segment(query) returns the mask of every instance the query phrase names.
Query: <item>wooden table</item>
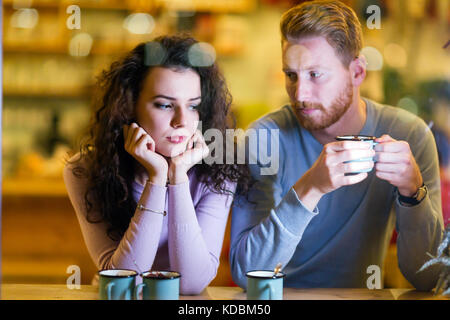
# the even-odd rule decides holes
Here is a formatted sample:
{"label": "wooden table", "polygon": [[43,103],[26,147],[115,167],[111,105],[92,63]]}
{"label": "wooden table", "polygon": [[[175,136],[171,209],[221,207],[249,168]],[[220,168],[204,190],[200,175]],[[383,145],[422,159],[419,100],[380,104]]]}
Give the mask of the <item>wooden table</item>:
{"label": "wooden table", "polygon": [[[430,292],[421,292],[410,289],[381,289],[377,290],[361,289],[302,289],[284,288],[284,300],[450,300],[450,298],[441,295],[435,296]],[[66,285],[12,284],[3,284],[1,288],[1,300],[94,300],[98,299],[98,286],[82,285],[80,289],[68,289]],[[241,288],[235,287],[209,287],[204,290],[202,294],[197,296],[180,296],[180,300],[246,300],[246,294]]]}

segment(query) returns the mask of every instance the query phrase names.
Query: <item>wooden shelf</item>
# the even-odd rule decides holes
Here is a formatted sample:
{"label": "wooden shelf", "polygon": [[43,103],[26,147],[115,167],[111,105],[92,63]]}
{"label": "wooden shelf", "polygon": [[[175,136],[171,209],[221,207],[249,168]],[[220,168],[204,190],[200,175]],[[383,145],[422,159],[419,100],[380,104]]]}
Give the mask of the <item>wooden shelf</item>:
{"label": "wooden shelf", "polygon": [[[100,1],[98,0],[95,1],[89,0],[82,1],[78,0],[56,0],[51,1],[39,0],[34,0],[31,5],[31,8],[42,9],[53,9],[66,8],[70,5],[78,5],[82,9],[104,9],[127,10],[133,7],[133,5],[130,5],[131,1],[105,0]],[[3,7],[12,7],[15,0],[3,0]]]}
{"label": "wooden shelf", "polygon": [[36,196],[59,197],[67,197],[67,193],[66,188],[64,182],[62,178],[33,178],[29,179],[21,178],[4,178],[2,184],[2,196]]}
{"label": "wooden shelf", "polygon": [[90,89],[69,89],[71,90],[64,89],[51,91],[49,90],[32,91],[18,90],[7,89],[3,88],[3,97],[8,97],[12,98],[16,97],[21,98],[66,98],[73,99],[77,98],[88,99],[92,92]]}
{"label": "wooden shelf", "polygon": [[[12,53],[22,53],[45,54],[61,54],[69,56],[68,43],[62,40],[55,40],[51,42],[49,41],[43,43],[42,41],[22,42],[5,42],[3,48],[5,54]],[[138,43],[124,43],[115,41],[101,40],[96,40],[93,44],[89,55],[85,57],[72,57],[83,59],[95,55],[111,55],[124,53],[129,51],[135,47]]]}
{"label": "wooden shelf", "polygon": [[9,42],[5,41],[3,47],[4,53],[39,53],[46,54],[44,53],[63,54],[68,54],[68,47],[67,43],[63,43],[60,41],[51,41],[53,42],[48,41],[44,43],[41,41],[14,42]]}
{"label": "wooden shelf", "polygon": [[183,11],[196,11],[216,13],[241,13],[248,12],[255,9],[256,5],[256,0],[217,0],[213,1],[207,0],[192,0],[184,1],[180,0],[168,2],[167,0],[155,0],[156,6],[166,8],[170,10]]}
{"label": "wooden shelf", "polygon": [[[54,2],[56,1],[51,1],[33,0],[31,4],[30,8],[43,9],[56,9],[60,7],[62,1]],[[2,1],[3,7],[13,9],[14,0],[4,0]],[[20,2],[19,0],[19,4],[20,6]]]}
{"label": "wooden shelf", "polygon": [[[82,1],[78,0],[49,1],[35,0],[30,7],[40,9],[52,9],[65,8],[70,5],[78,5],[81,10],[86,9],[118,10],[139,11],[146,11],[163,8],[176,11],[195,11],[219,13],[232,13],[247,12],[256,8],[256,0],[184,0],[177,0],[173,1],[161,0],[156,0],[144,2],[140,1],[96,1],[88,0]],[[6,0],[2,2],[4,7],[12,7],[14,0]]]}

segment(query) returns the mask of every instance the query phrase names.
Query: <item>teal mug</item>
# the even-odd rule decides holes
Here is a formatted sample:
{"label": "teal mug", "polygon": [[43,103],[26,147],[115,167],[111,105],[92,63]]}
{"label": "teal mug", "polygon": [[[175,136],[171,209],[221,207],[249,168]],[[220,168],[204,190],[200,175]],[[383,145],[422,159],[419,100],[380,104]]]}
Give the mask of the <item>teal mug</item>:
{"label": "teal mug", "polygon": [[[337,136],[335,139],[339,141],[362,141],[369,144],[372,149],[379,143],[375,142],[376,137],[372,136],[360,135],[345,135],[343,136]],[[375,162],[377,161],[373,158],[362,158],[354,160],[344,162],[344,163],[355,162],[373,161]],[[360,173],[369,172],[373,169],[371,168],[367,168],[369,169],[363,169],[349,173],[345,174],[348,175],[355,175]]]}
{"label": "teal mug", "polygon": [[273,271],[261,270],[254,270],[246,273],[247,279],[247,300],[283,300],[283,279],[286,275],[282,272],[279,272],[275,275]]}
{"label": "teal mug", "polygon": [[102,300],[132,300],[135,287],[137,272],[133,270],[119,269],[111,269],[109,270],[102,270],[98,272],[99,276],[99,298]]}
{"label": "teal mug", "polygon": [[137,285],[135,289],[135,295],[136,299],[139,299],[139,291],[142,287],[142,300],[179,300],[179,284],[181,275],[177,272],[171,271],[149,271],[142,274],[143,282]]}

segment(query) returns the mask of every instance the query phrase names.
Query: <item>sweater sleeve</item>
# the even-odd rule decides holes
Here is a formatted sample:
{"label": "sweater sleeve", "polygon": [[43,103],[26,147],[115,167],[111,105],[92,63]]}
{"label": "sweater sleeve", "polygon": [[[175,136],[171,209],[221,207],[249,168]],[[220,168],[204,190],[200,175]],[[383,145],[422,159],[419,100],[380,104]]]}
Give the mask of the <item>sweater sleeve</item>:
{"label": "sweater sleeve", "polygon": [[[280,180],[283,175],[284,166],[280,166],[278,173],[265,175],[262,169],[268,165],[261,161],[257,155],[249,153],[248,159],[258,159],[255,164],[249,165],[252,177],[256,180],[248,195],[236,197],[233,205],[231,229],[230,264],[234,282],[242,288],[246,288],[246,272],[253,270],[272,270],[280,261],[285,267],[291,259],[302,236],[304,231],[313,217],[318,214],[317,206],[312,212],[306,208],[298,198],[293,188],[289,188],[287,192],[283,190]],[[258,145],[267,145],[267,150],[275,150],[270,135],[258,135]],[[283,162],[285,153],[279,146],[279,163]],[[266,142],[264,137],[269,137]]]}
{"label": "sweater sleeve", "polygon": [[430,130],[423,124],[425,132],[420,135],[421,139],[410,139],[410,146],[416,161],[420,168],[424,183],[428,189],[428,193],[421,203],[415,206],[408,207],[403,205],[399,202],[397,197],[395,204],[397,219],[397,223],[396,227],[398,232],[397,242],[399,267],[406,279],[415,287],[419,290],[430,290],[436,285],[440,268],[436,266],[431,267],[421,272],[416,273],[424,263],[430,259],[427,253],[435,256],[437,252],[437,248],[443,236],[444,227],[442,214],[439,169],[438,159],[436,145],[434,138]]}
{"label": "sweater sleeve", "polygon": [[[201,198],[194,208],[189,186],[189,182],[168,186],[169,198],[168,242],[170,265],[173,270],[181,273],[180,294],[199,294],[215,278],[219,264],[221,250],[229,212],[233,197],[229,194],[219,194],[211,191],[203,185]],[[237,184],[228,183],[226,189],[234,193]]]}
{"label": "sweater sleeve", "polygon": [[[163,220],[163,215],[151,212],[136,210],[131,220],[128,228],[120,241],[115,241],[110,238],[107,233],[109,225],[105,222],[98,222],[92,223],[88,221],[88,214],[85,203],[85,194],[87,186],[87,180],[82,178],[77,177],[73,174],[72,166],[67,165],[64,170],[63,175],[67,191],[79,222],[84,240],[90,255],[98,269],[128,269],[137,270],[134,260],[142,271],[151,269],[159,243]],[[140,198],[139,203],[148,208],[158,211],[163,211],[165,206],[165,201],[166,187],[155,185],[148,183],[144,189]],[[89,217],[95,217],[94,220],[98,220],[99,214],[94,205],[92,210],[89,213]]]}

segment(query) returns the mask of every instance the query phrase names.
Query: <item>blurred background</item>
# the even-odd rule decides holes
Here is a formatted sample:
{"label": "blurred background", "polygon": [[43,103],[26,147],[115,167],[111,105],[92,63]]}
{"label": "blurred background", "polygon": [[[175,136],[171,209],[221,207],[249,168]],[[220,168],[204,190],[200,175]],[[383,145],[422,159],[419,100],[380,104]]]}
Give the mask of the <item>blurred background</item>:
{"label": "blurred background", "polygon": [[[3,4],[3,76],[2,241],[3,283],[67,283],[69,265],[80,266],[82,283],[88,284],[97,270],[89,256],[62,180],[62,170],[67,152],[75,148],[90,119],[92,90],[98,73],[138,44],[160,35],[180,31],[188,31],[201,41],[211,44],[216,52],[216,58],[227,80],[233,99],[233,109],[238,127],[245,128],[250,122],[288,102],[281,65],[279,19],[284,11],[302,1],[284,0],[88,0],[84,1],[18,0],[4,0]],[[444,218],[447,225],[450,215],[450,43],[450,0],[354,0],[344,2],[350,5],[359,16],[364,32],[364,53],[368,60],[368,75],[361,89],[363,96],[407,110],[423,118],[435,135],[440,157]],[[396,266],[395,233],[383,271],[385,287],[409,287]],[[218,275],[213,285],[232,285],[228,267],[229,231],[228,227]]]}

